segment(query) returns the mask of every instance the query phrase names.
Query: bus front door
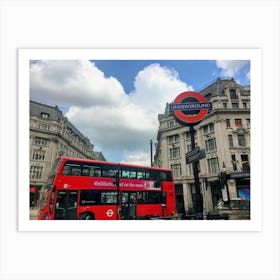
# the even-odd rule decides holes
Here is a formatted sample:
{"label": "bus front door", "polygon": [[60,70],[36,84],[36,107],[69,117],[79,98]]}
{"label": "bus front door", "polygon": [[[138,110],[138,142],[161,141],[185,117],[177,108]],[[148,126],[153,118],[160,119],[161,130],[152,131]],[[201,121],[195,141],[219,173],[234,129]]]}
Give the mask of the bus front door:
{"label": "bus front door", "polygon": [[55,212],[54,219],[57,220],[76,220],[77,218],[77,207],[78,193],[77,191],[67,190],[58,190],[57,195],[57,197],[55,207]]}
{"label": "bus front door", "polygon": [[122,201],[121,208],[121,219],[136,219],[136,192],[122,192],[122,198],[121,203]]}

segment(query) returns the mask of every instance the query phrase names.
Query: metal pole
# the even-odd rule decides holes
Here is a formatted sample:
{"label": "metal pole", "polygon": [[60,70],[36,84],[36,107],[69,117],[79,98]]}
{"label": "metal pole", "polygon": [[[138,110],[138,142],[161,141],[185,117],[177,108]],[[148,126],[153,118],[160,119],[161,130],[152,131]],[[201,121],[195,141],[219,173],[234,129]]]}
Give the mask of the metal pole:
{"label": "metal pole", "polygon": [[150,156],[151,166],[153,166],[153,142],[154,141],[150,140]]}
{"label": "metal pole", "polygon": [[229,206],[230,209],[230,203],[231,205],[230,201],[229,190],[227,180],[226,174],[227,176],[227,170],[225,164],[225,162],[223,162],[223,171],[225,174],[224,173],[225,177],[225,181],[224,184],[226,189],[227,195],[227,199],[228,199],[226,204]]}
{"label": "metal pole", "polygon": [[120,206],[120,200],[121,202],[120,197],[120,170],[118,169],[115,175],[115,181],[114,179],[113,184],[115,184],[117,188],[117,207],[116,220],[120,220],[119,219],[120,212],[119,214]]}
{"label": "metal pole", "polygon": [[[203,219],[203,201],[202,196],[200,190],[199,178],[198,173],[198,161],[194,161],[193,164],[193,168],[195,187],[195,193],[196,191],[195,198],[195,209],[197,217],[197,219]],[[191,146],[193,151],[195,148],[195,140],[194,133],[195,135],[195,130],[193,126],[190,126],[191,142]]]}

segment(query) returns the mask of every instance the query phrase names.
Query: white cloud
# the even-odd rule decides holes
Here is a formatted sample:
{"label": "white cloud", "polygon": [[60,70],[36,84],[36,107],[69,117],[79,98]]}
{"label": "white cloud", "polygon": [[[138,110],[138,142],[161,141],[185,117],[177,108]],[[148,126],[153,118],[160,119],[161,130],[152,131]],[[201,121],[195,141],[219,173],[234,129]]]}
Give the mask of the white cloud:
{"label": "white cloud", "polygon": [[125,151],[123,158],[121,162],[124,163],[128,163],[132,164],[148,166],[151,164],[150,159],[150,153],[148,152],[141,151],[137,151],[129,152]]}
{"label": "white cloud", "polygon": [[132,101],[137,104],[141,106],[147,113],[156,114],[164,110],[166,102],[171,102],[179,94],[184,91],[189,90],[193,90],[193,88],[188,86],[183,82],[179,80],[178,73],[170,68],[162,67],[158,64],[151,64],[138,73],[138,74],[135,78],[135,90],[132,94]]}
{"label": "white cloud", "polygon": [[216,66],[221,69],[221,75],[227,77],[236,77],[236,76],[239,72],[248,62],[247,60],[217,60],[216,62]]}
{"label": "white cloud", "polygon": [[109,78],[105,78],[104,73],[99,70],[96,66],[88,61],[69,60],[67,61],[50,61],[41,61],[31,64],[30,69],[30,93],[33,98],[39,100],[43,99],[47,102],[51,103],[62,104],[65,106],[78,105],[82,107],[86,107],[92,104],[98,105],[111,104],[115,104],[121,99],[125,97],[124,89],[117,79],[111,77]]}
{"label": "white cloud", "polygon": [[[156,64],[149,65],[136,75],[134,84],[135,90],[130,94],[126,94],[120,82],[114,77],[106,78],[103,73],[94,64],[87,61],[76,61],[41,61],[30,64],[30,89],[31,99],[44,103],[69,107],[66,116],[75,126],[106,154],[110,151],[110,157],[115,153],[123,153],[122,161],[130,163],[149,164],[150,158],[148,151],[150,138],[155,140],[158,126],[157,114],[164,112],[166,102],[170,102],[181,92],[193,89],[179,80],[177,72]],[[107,158],[110,162],[112,159]]]}
{"label": "white cloud", "polygon": [[251,71],[247,72],[246,77],[249,82],[250,80],[250,72]]}

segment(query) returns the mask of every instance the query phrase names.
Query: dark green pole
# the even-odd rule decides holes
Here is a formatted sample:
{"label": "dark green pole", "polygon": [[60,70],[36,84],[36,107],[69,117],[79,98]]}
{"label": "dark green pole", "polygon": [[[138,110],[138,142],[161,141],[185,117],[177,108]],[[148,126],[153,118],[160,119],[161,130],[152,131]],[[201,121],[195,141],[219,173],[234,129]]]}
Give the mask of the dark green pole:
{"label": "dark green pole", "polygon": [[153,142],[154,141],[150,140],[150,154],[151,168],[153,165]]}

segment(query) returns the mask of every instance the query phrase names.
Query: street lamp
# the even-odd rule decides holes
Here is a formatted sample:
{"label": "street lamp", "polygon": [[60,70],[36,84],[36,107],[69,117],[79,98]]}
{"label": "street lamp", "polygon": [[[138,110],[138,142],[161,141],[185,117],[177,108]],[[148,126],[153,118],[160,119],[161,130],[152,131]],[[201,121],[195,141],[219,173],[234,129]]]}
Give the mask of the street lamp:
{"label": "street lamp", "polygon": [[230,205],[230,199],[228,186],[227,181],[228,178],[227,169],[224,162],[223,163],[221,175],[221,181],[222,187],[225,187],[226,188],[227,198],[227,203],[229,207]]}

